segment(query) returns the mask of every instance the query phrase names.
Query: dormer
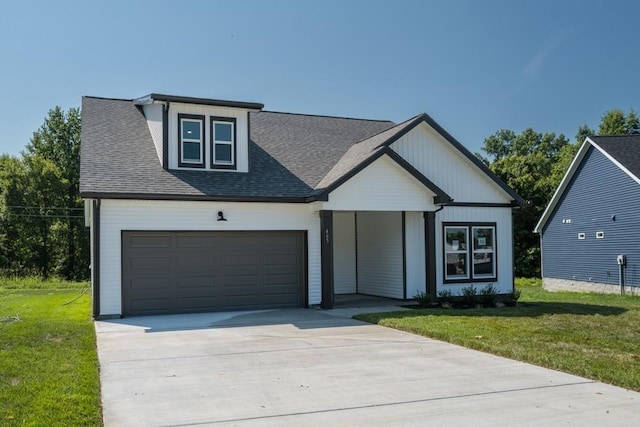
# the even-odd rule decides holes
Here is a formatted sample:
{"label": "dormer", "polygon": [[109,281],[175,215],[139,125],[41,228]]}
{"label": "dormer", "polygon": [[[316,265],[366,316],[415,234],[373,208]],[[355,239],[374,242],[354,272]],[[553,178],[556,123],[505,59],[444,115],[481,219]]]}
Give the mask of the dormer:
{"label": "dormer", "polygon": [[165,169],[238,172],[248,172],[249,112],[260,111],[264,106],[259,103],[233,101],[154,94],[134,100],[143,110],[160,161]]}

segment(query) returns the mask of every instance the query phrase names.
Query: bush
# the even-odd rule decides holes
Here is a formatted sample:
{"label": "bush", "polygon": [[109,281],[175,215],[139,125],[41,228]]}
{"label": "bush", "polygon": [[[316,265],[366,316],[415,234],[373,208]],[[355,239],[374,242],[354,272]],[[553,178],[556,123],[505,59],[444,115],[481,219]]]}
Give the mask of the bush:
{"label": "bush", "polygon": [[421,308],[425,308],[429,307],[432,303],[432,296],[429,294],[425,292],[420,291],[413,296],[413,299],[417,302],[419,307]]}
{"label": "bush", "polygon": [[438,292],[438,301],[442,304],[451,304],[454,298],[451,290],[446,289]]}
{"label": "bush", "polygon": [[496,301],[498,292],[496,288],[494,287],[492,283],[488,283],[480,292],[480,301],[482,305],[486,307],[495,306]]}
{"label": "bush", "polygon": [[477,290],[474,285],[470,285],[463,288],[462,291],[462,301],[463,305],[470,307],[475,307],[477,303]]}

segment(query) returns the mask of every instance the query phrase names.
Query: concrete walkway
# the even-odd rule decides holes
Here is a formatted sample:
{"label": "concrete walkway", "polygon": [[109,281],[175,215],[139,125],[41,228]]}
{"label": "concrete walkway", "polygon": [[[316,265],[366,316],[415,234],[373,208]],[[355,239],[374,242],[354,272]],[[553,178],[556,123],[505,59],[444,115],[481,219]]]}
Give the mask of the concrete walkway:
{"label": "concrete walkway", "polygon": [[343,426],[365,425],[370,426],[512,426],[517,425],[540,426],[570,425],[583,426],[626,426],[640,424],[640,394],[578,377],[490,355],[406,333],[349,319],[354,310],[340,309],[325,312],[309,309],[292,309],[261,312],[219,313],[145,317],[96,322],[102,386],[104,420],[106,426]]}

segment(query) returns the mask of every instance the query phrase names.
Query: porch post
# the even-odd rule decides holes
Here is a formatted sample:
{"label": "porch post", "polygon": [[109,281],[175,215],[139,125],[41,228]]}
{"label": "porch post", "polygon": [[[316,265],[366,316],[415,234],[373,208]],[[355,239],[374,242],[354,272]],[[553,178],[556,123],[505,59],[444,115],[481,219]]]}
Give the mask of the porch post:
{"label": "porch post", "polygon": [[425,255],[426,279],[426,293],[430,295],[434,300],[437,297],[436,288],[436,213],[432,211],[423,212],[425,224],[425,249],[426,257]]}
{"label": "porch post", "polygon": [[320,213],[321,239],[321,309],[329,309],[333,308],[334,300],[333,247],[333,211],[323,209]]}

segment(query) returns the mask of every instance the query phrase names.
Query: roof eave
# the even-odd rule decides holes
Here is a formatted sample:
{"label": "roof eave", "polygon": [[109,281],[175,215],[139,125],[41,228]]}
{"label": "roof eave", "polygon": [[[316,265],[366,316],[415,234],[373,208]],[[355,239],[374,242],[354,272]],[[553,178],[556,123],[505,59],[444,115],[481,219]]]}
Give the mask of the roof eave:
{"label": "roof eave", "polygon": [[588,136],[582,144],[560,182],[538,222],[533,231],[535,233],[541,233],[549,218],[555,209],[556,206],[574,175],[593,142]]}
{"label": "roof eave", "polygon": [[130,193],[85,191],[80,193],[81,198],[86,199],[104,199],[127,200],[152,200],[175,201],[204,201],[227,202],[261,202],[284,203],[308,203],[316,200],[311,196],[291,197],[269,196],[231,196],[209,195],[160,194],[158,193]]}
{"label": "roof eave", "polygon": [[137,98],[142,101],[148,99],[155,101],[161,101],[181,103],[192,104],[205,105],[223,107],[238,108],[256,111],[260,111],[264,108],[264,104],[260,103],[224,100],[192,97],[168,95],[163,94],[152,93],[144,97]]}

